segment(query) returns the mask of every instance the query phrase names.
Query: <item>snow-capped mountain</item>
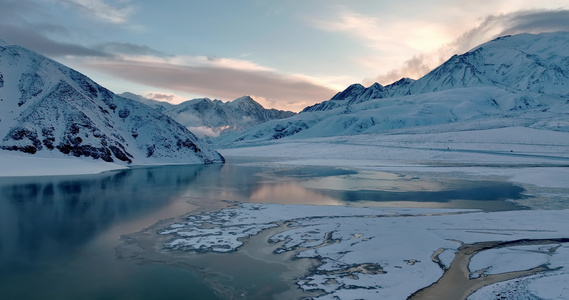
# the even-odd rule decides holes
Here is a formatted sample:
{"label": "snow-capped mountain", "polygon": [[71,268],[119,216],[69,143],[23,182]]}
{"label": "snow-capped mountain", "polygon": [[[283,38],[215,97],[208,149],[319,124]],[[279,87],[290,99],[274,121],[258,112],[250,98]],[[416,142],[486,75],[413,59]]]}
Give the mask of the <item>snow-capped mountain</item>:
{"label": "snow-capped mountain", "polygon": [[224,102],[207,98],[194,99],[175,105],[164,102],[149,99],[129,93],[125,93],[120,96],[139,101],[159,110],[186,127],[199,136],[217,136],[225,133],[244,130],[256,125],[272,120],[287,118],[296,114],[294,112],[271,109],[266,109],[261,105],[249,96],[244,96],[229,102]]}
{"label": "snow-capped mountain", "polygon": [[479,46],[464,54],[454,56],[409,87],[408,94],[414,94],[431,92],[466,87],[491,86],[497,86],[502,88],[556,95],[569,96],[569,32],[558,32],[535,35],[527,34],[501,37]]}
{"label": "snow-capped mountain", "polygon": [[519,126],[565,131],[569,131],[569,122],[566,117],[569,112],[569,32],[536,34],[523,34],[499,38],[477,47],[461,55],[456,55],[417,81],[406,78],[385,87],[376,83],[367,88],[358,84],[352,85],[329,100],[306,108],[298,115],[287,119],[268,122],[242,132],[220,137],[215,142],[222,146],[236,146],[249,143],[273,140],[291,136],[298,138],[332,136],[387,132],[391,130],[413,130],[420,127],[435,131],[444,131]]}
{"label": "snow-capped mountain", "polygon": [[41,55],[21,47],[0,42],[0,147],[1,151],[20,151],[42,157],[64,157],[68,156],[85,157],[123,164],[198,163],[224,162],[220,154],[199,142],[190,131],[167,116],[138,102],[119,97],[80,73]]}
{"label": "snow-capped mountain", "polygon": [[415,80],[408,78],[403,78],[392,84],[385,86],[383,86],[377,82],[366,88],[362,85],[358,83],[350,86],[346,89],[338,93],[329,100],[305,108],[301,112],[308,112],[329,110],[343,106],[348,106],[373,99],[386,98],[391,97],[411,85]]}

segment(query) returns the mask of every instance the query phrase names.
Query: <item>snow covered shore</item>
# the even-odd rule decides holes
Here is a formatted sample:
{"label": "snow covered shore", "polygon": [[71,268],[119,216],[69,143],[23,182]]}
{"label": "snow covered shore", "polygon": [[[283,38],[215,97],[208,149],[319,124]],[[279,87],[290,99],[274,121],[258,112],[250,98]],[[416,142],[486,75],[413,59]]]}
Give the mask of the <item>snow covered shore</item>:
{"label": "snow covered shore", "polygon": [[60,175],[69,175],[92,174],[113,170],[125,169],[125,166],[113,163],[105,162],[101,160],[94,160],[90,158],[82,158],[40,157],[23,153],[0,151],[0,177],[19,176],[37,176]]}
{"label": "snow covered shore", "polygon": [[[47,154],[37,155],[33,155],[10,151],[0,151],[0,177],[41,176],[76,175],[96,174],[109,171],[127,169],[130,167],[139,167],[161,165],[179,165],[184,164],[177,161],[173,161],[169,163],[165,160],[161,162],[137,164],[127,166],[116,163],[107,162],[90,158],[62,157],[56,154],[51,157]],[[193,160],[187,164],[197,164]]]}

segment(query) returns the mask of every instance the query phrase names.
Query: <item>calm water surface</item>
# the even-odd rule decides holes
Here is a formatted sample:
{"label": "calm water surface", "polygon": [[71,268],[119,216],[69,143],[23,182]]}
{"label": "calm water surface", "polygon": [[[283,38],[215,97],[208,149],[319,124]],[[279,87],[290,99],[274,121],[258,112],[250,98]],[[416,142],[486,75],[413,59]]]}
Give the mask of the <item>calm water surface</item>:
{"label": "calm water surface", "polygon": [[[161,220],[182,215],[206,203],[218,203],[222,201],[333,205],[476,208],[488,210],[511,210],[524,208],[505,200],[522,198],[523,189],[507,182],[446,180],[433,180],[381,172],[360,172],[324,167],[280,167],[229,163],[225,165],[175,166],[139,168],[94,175],[0,178],[0,299],[216,299],[221,298],[197,270],[161,265],[138,265],[128,261],[116,259],[114,250],[120,243],[119,236],[141,230]],[[278,275],[280,269],[267,263],[250,261],[259,272],[250,272],[238,278],[234,276],[244,267],[238,262],[224,262],[233,269],[226,272],[230,279],[223,282],[239,290],[246,286],[251,296],[261,292],[254,289],[264,289],[264,296],[287,289]],[[221,263],[212,255],[203,258],[202,265]],[[259,277],[263,278],[263,285],[250,284],[259,281]],[[262,276],[272,271],[274,276]]]}

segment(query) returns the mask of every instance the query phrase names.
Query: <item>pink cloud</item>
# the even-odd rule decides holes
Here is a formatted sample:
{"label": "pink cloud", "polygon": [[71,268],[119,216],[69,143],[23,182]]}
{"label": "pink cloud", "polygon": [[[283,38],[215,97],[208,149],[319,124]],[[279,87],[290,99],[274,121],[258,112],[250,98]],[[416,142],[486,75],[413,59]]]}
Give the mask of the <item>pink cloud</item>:
{"label": "pink cloud", "polygon": [[[208,97],[231,100],[244,95],[253,95],[261,97],[278,108],[300,111],[307,104],[312,104],[326,100],[333,96],[337,91],[324,85],[300,76],[280,74],[272,70],[259,67],[243,68],[227,67],[219,63],[211,65],[205,64],[194,66],[170,64],[171,63],[108,59],[90,63],[86,66],[123,79],[150,86],[167,90],[203,95]],[[245,65],[242,61],[240,64]]]}

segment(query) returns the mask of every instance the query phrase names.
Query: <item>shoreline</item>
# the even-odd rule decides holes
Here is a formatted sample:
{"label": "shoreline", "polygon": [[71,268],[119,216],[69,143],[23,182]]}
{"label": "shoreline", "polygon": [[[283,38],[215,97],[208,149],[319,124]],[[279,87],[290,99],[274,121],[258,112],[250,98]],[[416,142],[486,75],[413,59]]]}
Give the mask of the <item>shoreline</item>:
{"label": "shoreline", "polygon": [[153,163],[125,165],[117,163],[82,157],[64,157],[58,156],[50,157],[46,156],[44,157],[31,155],[23,153],[8,152],[4,150],[0,150],[0,165],[4,166],[0,170],[0,178],[19,177],[61,176],[91,175],[124,170],[140,168],[146,168],[181,165],[200,165],[208,163],[193,163],[175,162]]}
{"label": "shoreline", "polygon": [[[517,246],[534,245],[544,245],[565,243],[569,243],[569,238],[560,238],[558,239],[530,239],[505,242],[501,241],[489,242],[480,242],[472,244],[464,244],[460,246],[449,268],[445,270],[443,276],[433,284],[417,291],[406,299],[410,300],[465,299],[478,290],[486,286],[505,281],[557,270],[544,266],[538,266],[531,269],[496,274],[486,275],[476,278],[470,278],[471,273],[468,267],[471,259],[475,255],[486,250]],[[433,257],[433,262],[437,263],[435,260],[437,253]]]}

